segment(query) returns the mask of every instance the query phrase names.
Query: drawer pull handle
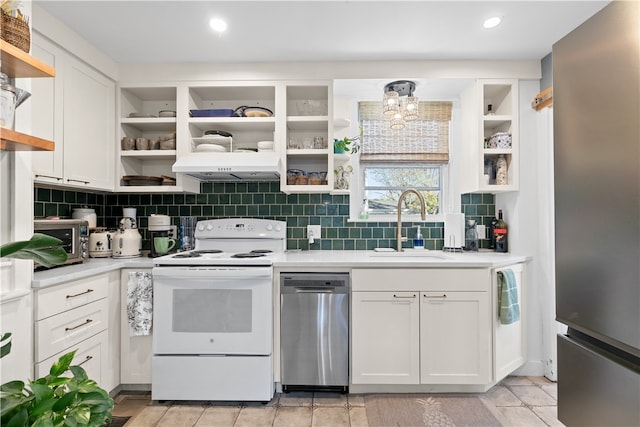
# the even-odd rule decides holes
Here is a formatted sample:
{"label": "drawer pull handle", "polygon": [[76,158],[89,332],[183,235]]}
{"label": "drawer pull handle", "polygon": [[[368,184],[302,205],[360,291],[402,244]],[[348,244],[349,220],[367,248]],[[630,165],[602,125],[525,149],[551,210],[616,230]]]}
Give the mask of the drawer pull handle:
{"label": "drawer pull handle", "polygon": [[36,174],[35,177],[38,178],[48,178],[55,179],[59,181],[63,180],[62,179],[62,178],[54,176],[38,174]]}
{"label": "drawer pull handle", "polygon": [[86,181],[77,179],[72,179],[68,178],[67,181],[68,182],[75,182],[85,184],[90,184],[90,181]]}
{"label": "drawer pull handle", "polygon": [[407,298],[411,299],[416,298],[416,295],[414,294],[410,296],[403,296],[394,294],[393,297],[396,298]]}
{"label": "drawer pull handle", "polygon": [[427,298],[434,299],[438,298],[437,299],[447,298],[447,296],[446,294],[440,295],[426,295],[425,293],[424,297]]}
{"label": "drawer pull handle", "polygon": [[73,327],[69,327],[65,328],[65,331],[69,331],[74,330],[78,328],[86,325],[92,322],[94,320],[90,319],[87,319],[85,322],[79,325]]}
{"label": "drawer pull handle", "polygon": [[66,295],[66,297],[67,299],[76,297],[93,292],[95,290],[91,289],[87,289],[86,291],[76,294],[70,295]]}
{"label": "drawer pull handle", "polygon": [[80,366],[84,364],[93,359],[93,356],[87,355],[89,356],[86,356],[85,360],[77,364],[76,366]]}

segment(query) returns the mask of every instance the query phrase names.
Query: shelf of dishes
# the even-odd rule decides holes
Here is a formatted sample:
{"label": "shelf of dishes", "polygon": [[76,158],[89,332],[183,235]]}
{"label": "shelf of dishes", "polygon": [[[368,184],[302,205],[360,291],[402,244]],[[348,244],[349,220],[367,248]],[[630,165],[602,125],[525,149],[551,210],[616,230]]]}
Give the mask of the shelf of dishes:
{"label": "shelf of dishes", "polygon": [[307,185],[311,186],[318,185],[327,185],[327,171],[311,172],[307,172],[303,170],[297,169],[288,169],[287,172],[287,185]]}

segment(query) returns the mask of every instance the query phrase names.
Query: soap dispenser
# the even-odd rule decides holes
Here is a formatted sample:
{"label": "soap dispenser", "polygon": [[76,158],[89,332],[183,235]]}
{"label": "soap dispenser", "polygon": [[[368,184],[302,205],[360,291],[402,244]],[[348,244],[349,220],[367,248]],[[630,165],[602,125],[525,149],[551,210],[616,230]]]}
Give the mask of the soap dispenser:
{"label": "soap dispenser", "polygon": [[416,236],[413,241],[413,245],[414,249],[424,249],[424,240],[421,231],[421,227],[417,225],[417,229]]}

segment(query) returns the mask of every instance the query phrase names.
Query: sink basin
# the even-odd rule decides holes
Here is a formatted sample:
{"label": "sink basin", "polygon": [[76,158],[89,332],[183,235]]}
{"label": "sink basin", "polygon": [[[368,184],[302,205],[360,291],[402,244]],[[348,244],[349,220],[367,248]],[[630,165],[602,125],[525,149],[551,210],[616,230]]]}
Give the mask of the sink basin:
{"label": "sink basin", "polygon": [[435,251],[421,250],[416,250],[406,249],[401,252],[393,251],[372,251],[369,256],[376,257],[412,257],[431,258],[444,260],[451,259],[443,254]]}

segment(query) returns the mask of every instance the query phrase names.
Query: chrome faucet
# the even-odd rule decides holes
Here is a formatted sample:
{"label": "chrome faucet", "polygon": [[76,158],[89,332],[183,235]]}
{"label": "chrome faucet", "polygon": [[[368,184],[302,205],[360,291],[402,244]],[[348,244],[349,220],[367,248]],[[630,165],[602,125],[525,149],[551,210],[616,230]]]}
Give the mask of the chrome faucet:
{"label": "chrome faucet", "polygon": [[402,242],[407,240],[407,237],[402,238],[401,225],[401,211],[402,203],[404,199],[408,193],[414,193],[418,198],[420,202],[421,212],[421,218],[424,222],[426,219],[426,209],[424,197],[415,189],[406,189],[400,196],[398,200],[397,213],[397,251],[400,252],[402,251]]}

